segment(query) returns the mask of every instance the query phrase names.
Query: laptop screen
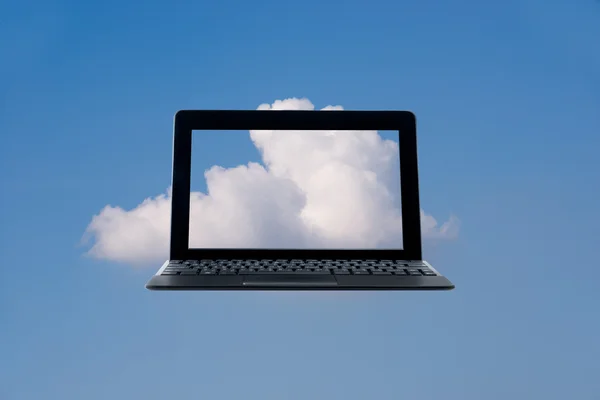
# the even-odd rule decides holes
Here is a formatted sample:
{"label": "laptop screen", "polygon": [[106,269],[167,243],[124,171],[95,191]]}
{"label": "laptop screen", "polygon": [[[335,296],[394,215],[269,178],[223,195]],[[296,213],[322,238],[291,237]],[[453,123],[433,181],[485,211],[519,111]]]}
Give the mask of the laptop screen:
{"label": "laptop screen", "polygon": [[192,134],[189,248],[328,249],[402,249],[402,233],[398,131],[219,131],[195,130]]}

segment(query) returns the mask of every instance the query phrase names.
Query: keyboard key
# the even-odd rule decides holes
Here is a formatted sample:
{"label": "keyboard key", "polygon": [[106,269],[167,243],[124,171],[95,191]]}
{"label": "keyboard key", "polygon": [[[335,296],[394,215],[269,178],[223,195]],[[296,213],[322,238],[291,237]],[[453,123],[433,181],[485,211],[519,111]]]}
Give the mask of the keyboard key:
{"label": "keyboard key", "polygon": [[186,271],[183,271],[179,274],[184,275],[197,275],[198,273],[198,271],[196,270],[190,270]]}
{"label": "keyboard key", "polygon": [[333,270],[333,273],[337,275],[350,275],[350,271],[346,269],[335,269],[337,270]]}
{"label": "keyboard key", "polygon": [[427,265],[426,265],[421,262],[409,262],[409,264],[408,264],[410,268],[427,268]]}
{"label": "keyboard key", "polygon": [[160,274],[163,275],[177,275],[180,273],[176,271],[164,271]]}
{"label": "keyboard key", "polygon": [[260,273],[258,271],[258,270],[251,269],[247,269],[245,270],[241,270],[237,273],[240,275],[251,275]]}
{"label": "keyboard key", "polygon": [[313,273],[321,275],[328,275],[332,273],[327,269],[315,269],[313,272]]}
{"label": "keyboard key", "polygon": [[221,270],[220,272],[219,270],[219,275],[236,275],[238,274],[234,271],[236,270]]}
{"label": "keyboard key", "polygon": [[361,269],[356,269],[358,270],[354,270],[353,273],[355,275],[370,275],[370,274],[367,270]]}

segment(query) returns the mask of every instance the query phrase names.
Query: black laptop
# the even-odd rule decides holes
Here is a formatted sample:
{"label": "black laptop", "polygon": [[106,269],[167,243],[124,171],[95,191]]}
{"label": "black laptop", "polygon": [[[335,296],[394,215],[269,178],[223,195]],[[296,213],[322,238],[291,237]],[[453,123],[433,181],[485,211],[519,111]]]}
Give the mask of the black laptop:
{"label": "black laptop", "polygon": [[[406,111],[355,111],[183,110],[176,113],[174,123],[171,230],[170,257],[145,286],[151,290],[447,290],[455,286],[422,258],[421,230],[417,158],[416,121],[413,113]],[[224,131],[236,130],[309,131],[391,131],[398,135],[400,176],[401,242],[393,248],[262,248],[190,248],[190,202],[192,147],[192,132],[199,130]]]}

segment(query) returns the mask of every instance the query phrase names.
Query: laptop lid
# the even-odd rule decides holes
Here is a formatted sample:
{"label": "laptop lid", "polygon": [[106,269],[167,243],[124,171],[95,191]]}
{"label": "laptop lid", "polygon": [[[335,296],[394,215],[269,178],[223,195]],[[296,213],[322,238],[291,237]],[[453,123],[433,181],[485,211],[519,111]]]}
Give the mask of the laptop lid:
{"label": "laptop lid", "polygon": [[[421,260],[422,256],[416,134],[416,120],[414,114],[408,111],[335,111],[265,110],[181,110],[176,113],[174,120],[173,161],[170,259],[304,259],[388,259]],[[234,130],[290,130],[299,131],[346,130],[357,131],[368,130],[398,131],[402,227],[402,249],[335,249],[241,248],[190,248],[190,202],[192,147],[192,132],[199,130],[223,131]]]}

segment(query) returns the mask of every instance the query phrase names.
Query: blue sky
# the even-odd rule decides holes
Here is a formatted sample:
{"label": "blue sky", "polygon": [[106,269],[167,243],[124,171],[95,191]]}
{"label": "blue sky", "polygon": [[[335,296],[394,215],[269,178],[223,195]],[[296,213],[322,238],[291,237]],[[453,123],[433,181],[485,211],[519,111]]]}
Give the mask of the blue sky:
{"label": "blue sky", "polygon": [[[401,399],[565,399],[598,399],[600,388],[597,378],[600,334],[597,255],[600,166],[597,155],[600,127],[600,5],[593,0],[479,2],[466,0],[455,2],[232,2],[200,3],[38,1],[0,4],[0,186],[0,244],[4,260],[0,291],[0,398],[9,400],[50,399],[232,399]],[[463,222],[457,239],[429,247],[427,258],[457,285],[456,291],[441,293],[151,293],[143,285],[158,266],[138,267],[86,257],[80,240],[93,215],[109,204],[129,209],[165,191],[170,182],[172,114],[182,108],[254,109],[260,104],[294,96],[309,98],[318,108],[337,103],[348,109],[411,109],[418,115],[422,207],[441,221],[454,213]],[[230,154],[244,164],[250,153]]]}

